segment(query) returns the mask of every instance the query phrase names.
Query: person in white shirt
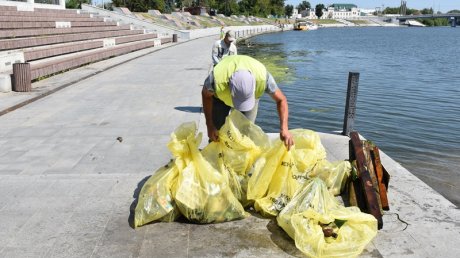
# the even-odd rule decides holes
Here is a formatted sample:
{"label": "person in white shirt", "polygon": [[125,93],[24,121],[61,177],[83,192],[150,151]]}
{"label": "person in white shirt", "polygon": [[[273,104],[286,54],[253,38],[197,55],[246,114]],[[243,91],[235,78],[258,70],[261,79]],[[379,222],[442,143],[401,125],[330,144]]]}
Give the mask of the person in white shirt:
{"label": "person in white shirt", "polygon": [[235,43],[235,39],[234,34],[231,30],[227,31],[224,38],[220,40],[217,40],[214,44],[212,52],[212,57],[214,66],[218,64],[222,58],[223,58],[230,55],[237,55],[237,49]]}

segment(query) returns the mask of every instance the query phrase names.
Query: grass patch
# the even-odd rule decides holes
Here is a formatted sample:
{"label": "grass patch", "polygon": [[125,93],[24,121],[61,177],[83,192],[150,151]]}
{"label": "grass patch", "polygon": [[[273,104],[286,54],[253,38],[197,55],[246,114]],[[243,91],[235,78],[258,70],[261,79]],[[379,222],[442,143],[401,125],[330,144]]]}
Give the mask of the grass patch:
{"label": "grass patch", "polygon": [[331,19],[315,19],[311,20],[311,21],[317,24],[337,24],[340,22],[335,21],[337,20]]}
{"label": "grass patch", "polygon": [[365,25],[369,24],[369,22],[365,20],[346,20],[348,21],[358,25]]}

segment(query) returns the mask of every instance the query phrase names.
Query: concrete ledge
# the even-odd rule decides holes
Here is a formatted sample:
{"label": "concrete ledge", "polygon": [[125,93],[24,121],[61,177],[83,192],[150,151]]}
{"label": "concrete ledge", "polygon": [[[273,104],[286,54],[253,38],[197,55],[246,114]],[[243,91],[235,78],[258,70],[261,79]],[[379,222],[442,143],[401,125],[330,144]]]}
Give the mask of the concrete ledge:
{"label": "concrete ledge", "polygon": [[13,7],[17,9],[17,10],[21,10],[25,9],[26,10],[30,9],[34,10],[34,8],[46,10],[50,10],[50,9],[54,10],[58,9],[61,10],[65,9],[65,5],[63,1],[62,4],[57,5],[53,4],[46,4],[36,3],[32,2],[32,3],[27,2],[11,1],[0,1],[1,4],[3,8],[8,7]]}
{"label": "concrete ledge", "polygon": [[39,12],[31,11],[33,12],[15,11],[1,11],[0,9],[0,16],[45,16],[60,17],[64,18],[65,17],[69,18],[76,17],[89,18],[92,16],[89,14],[79,14],[75,12],[76,13],[61,13],[61,11],[56,11],[55,13],[43,12]]}
{"label": "concrete ledge", "polygon": [[86,33],[97,33],[101,32],[112,31],[131,30],[131,25],[126,25],[116,26],[110,25],[108,26],[88,27],[66,28],[41,29],[17,29],[4,31],[0,31],[0,38],[6,38],[25,37],[47,35],[65,34]]}
{"label": "concrete ledge", "polygon": [[37,28],[45,28],[78,27],[94,27],[113,26],[117,26],[116,22],[92,21],[34,21],[14,21],[8,20],[0,23],[0,29],[14,29]]}
{"label": "concrete ledge", "polygon": [[153,33],[147,33],[149,34],[144,34],[131,36],[121,37],[115,38],[115,42],[117,45],[120,44],[136,41],[142,40],[151,39],[157,38],[157,35]]}
{"label": "concrete ledge", "polygon": [[76,17],[63,17],[41,16],[0,16],[0,22],[50,22],[63,21],[84,22],[103,22],[104,20],[103,18],[99,18],[81,17],[80,16]]}
{"label": "concrete ledge", "polygon": [[44,58],[56,56],[64,54],[76,52],[97,48],[103,47],[102,41],[94,41],[90,42],[75,43],[70,45],[60,46],[51,46],[44,49],[30,50],[26,50],[24,53],[25,60],[28,62],[31,61]]}
{"label": "concrete ledge", "polygon": [[145,32],[142,30],[123,30],[119,31],[109,31],[94,33],[84,33],[74,34],[58,35],[41,37],[37,37],[21,39],[12,39],[0,40],[0,50],[5,50],[38,46],[56,44],[77,41],[81,41],[95,39],[99,39],[113,37],[117,37],[133,35],[138,34],[142,34]]}
{"label": "concrete ledge", "polygon": [[85,64],[98,61],[114,56],[120,55],[141,49],[154,46],[154,41],[141,41],[133,44],[117,46],[99,50],[89,53],[84,53],[78,56],[66,57],[59,59],[51,61],[33,65],[31,67],[31,76],[32,80],[45,76],[69,69],[75,68]]}

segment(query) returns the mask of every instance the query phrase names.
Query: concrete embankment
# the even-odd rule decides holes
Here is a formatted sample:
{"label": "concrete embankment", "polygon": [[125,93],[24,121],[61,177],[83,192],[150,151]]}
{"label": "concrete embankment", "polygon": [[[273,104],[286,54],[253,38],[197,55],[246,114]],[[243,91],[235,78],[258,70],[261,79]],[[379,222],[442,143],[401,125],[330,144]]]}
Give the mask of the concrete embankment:
{"label": "concrete embankment", "polygon": [[[39,82],[34,88],[53,89],[68,83],[67,87],[22,107],[0,116],[0,257],[114,257],[291,257],[301,256],[294,243],[273,221],[254,214],[247,219],[219,224],[199,225],[182,222],[150,224],[135,230],[130,227],[130,208],[145,178],[151,175],[155,169],[167,163],[171,157],[166,145],[171,132],[183,122],[194,121],[199,124],[199,130],[204,132],[204,117],[201,111],[201,86],[212,65],[210,53],[215,36],[201,38],[151,52],[116,66],[116,60],[129,59],[136,55],[115,58],[102,63],[80,68]],[[460,252],[460,210],[383,153],[382,161],[391,175],[389,195],[391,211],[384,214],[384,227],[363,253],[362,257],[457,257]],[[348,158],[348,137],[321,133],[322,143],[327,149],[329,161],[342,160]],[[8,107],[4,103],[10,96],[0,96],[1,111]]]}

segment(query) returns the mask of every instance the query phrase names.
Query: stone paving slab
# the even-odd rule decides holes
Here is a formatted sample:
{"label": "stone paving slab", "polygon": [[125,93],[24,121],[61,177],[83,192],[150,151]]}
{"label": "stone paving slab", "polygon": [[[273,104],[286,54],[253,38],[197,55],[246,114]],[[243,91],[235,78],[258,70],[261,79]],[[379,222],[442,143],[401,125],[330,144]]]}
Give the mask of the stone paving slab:
{"label": "stone paving slab", "polygon": [[[200,132],[205,132],[204,118],[201,112],[201,86],[211,66],[210,50],[215,38],[202,38],[149,54],[76,83],[48,96],[0,117],[0,257],[303,257],[301,253],[274,220],[264,218],[253,212],[248,219],[219,224],[199,225],[183,221],[171,223],[153,223],[134,230],[130,225],[134,200],[143,183],[157,168],[167,163],[171,156],[166,146],[171,132],[184,121],[197,121]],[[460,212],[456,207],[382,152],[382,161],[392,176],[389,189],[390,211],[384,214],[384,227],[363,253],[361,257],[457,257],[460,252]],[[348,155],[348,138],[339,135],[319,133],[330,161],[347,159]],[[64,74],[71,78],[77,78],[78,70]]]}

